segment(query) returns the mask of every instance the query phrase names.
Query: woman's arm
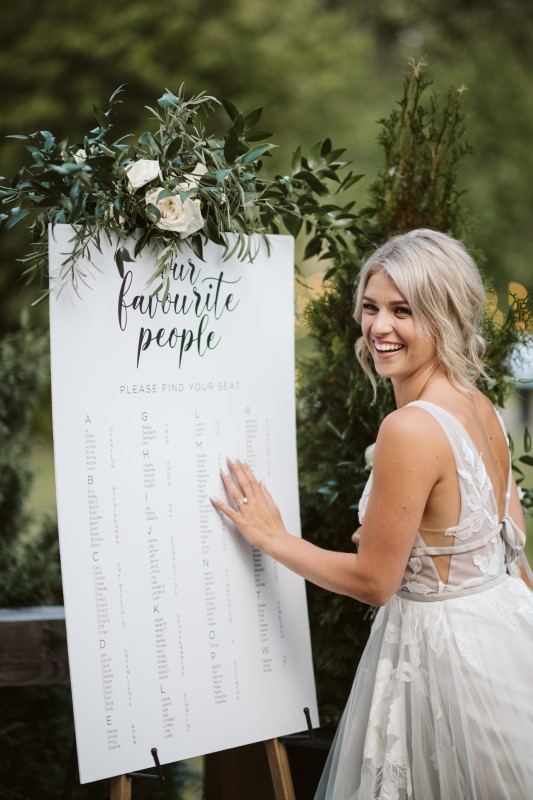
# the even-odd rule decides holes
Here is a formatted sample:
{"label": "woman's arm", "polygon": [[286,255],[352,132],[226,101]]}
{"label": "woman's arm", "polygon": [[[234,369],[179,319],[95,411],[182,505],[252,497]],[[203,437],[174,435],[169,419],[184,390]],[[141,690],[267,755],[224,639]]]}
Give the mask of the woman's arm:
{"label": "woman's arm", "polygon": [[279,510],[265,486],[257,480],[247,465],[240,462],[228,462],[233,476],[223,473],[222,478],[229,497],[236,504],[245,496],[248,502],[235,509],[220,499],[211,498],[214,507],[228,516],[248,542],[290,569],[323,588],[375,605],[383,605],[399,587],[430,491],[440,478],[438,454],[429,452],[427,430],[431,431],[431,417],[418,409],[402,409],[388,416],[380,428],[374,456],[373,483],[363,524],[359,530],[360,536],[357,554],[326,550],[287,532]]}

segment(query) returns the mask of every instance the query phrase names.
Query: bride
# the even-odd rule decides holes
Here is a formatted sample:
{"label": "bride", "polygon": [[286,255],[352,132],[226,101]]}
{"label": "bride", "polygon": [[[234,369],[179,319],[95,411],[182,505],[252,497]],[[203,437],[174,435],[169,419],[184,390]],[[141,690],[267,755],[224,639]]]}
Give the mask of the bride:
{"label": "bride", "polygon": [[380,607],[315,798],[342,800],[525,800],[533,790],[533,679],[533,593],[521,577],[533,579],[523,555],[524,522],[503,425],[492,404],[473,384],[485,371],[482,360],[485,345],[478,330],[486,294],[477,267],[461,243],[447,235],[422,228],[394,238],[373,253],[361,271],[355,299],[355,318],[363,330],[355,352],[376,391],[374,372],[392,382],[397,409],[383,420],[376,442],[373,469],[360,502],[360,527],[353,538],[358,552],[330,552],[289,533],[268,490],[242,461],[229,462],[230,474],[222,473],[224,485],[232,505],[213,497],[213,506],[228,517],[248,542],[297,573],[324,588]]}

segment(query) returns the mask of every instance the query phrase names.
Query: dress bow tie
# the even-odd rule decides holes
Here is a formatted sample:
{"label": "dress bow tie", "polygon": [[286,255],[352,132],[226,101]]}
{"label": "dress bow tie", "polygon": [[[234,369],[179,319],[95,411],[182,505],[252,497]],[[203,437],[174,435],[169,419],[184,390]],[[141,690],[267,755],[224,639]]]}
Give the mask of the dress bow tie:
{"label": "dress bow tie", "polygon": [[505,544],[505,562],[507,566],[511,565],[518,557],[522,565],[532,585],[533,585],[533,573],[530,567],[524,552],[524,547],[526,539],[525,533],[519,528],[510,516],[505,516],[501,522],[500,532]]}

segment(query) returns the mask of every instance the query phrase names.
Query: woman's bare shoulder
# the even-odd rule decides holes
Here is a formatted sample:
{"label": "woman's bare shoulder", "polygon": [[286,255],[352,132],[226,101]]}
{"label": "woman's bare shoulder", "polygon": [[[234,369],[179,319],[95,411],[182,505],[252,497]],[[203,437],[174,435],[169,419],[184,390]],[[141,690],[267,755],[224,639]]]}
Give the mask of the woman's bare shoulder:
{"label": "woman's bare shoulder", "polygon": [[392,412],[385,417],[380,427],[379,433],[383,436],[401,440],[408,439],[414,442],[419,441],[424,434],[433,432],[440,429],[440,426],[433,416],[424,409],[417,406],[411,406],[407,405]]}
{"label": "woman's bare shoulder", "polygon": [[392,412],[383,420],[378,433],[374,458],[374,464],[385,458],[390,467],[394,468],[394,464],[413,465],[423,471],[441,455],[443,451],[447,451],[449,446],[446,436],[440,425],[432,415],[422,408],[406,406]]}

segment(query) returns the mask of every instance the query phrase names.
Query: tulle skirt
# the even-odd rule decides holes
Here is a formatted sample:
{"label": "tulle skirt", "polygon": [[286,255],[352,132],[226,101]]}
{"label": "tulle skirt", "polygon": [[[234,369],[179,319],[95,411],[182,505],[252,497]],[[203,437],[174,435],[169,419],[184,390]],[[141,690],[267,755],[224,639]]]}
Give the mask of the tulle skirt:
{"label": "tulle skirt", "polygon": [[518,577],[506,577],[502,582],[485,591],[434,602],[421,602],[394,596],[377,616],[314,800],[511,800],[533,799],[533,594]]}

